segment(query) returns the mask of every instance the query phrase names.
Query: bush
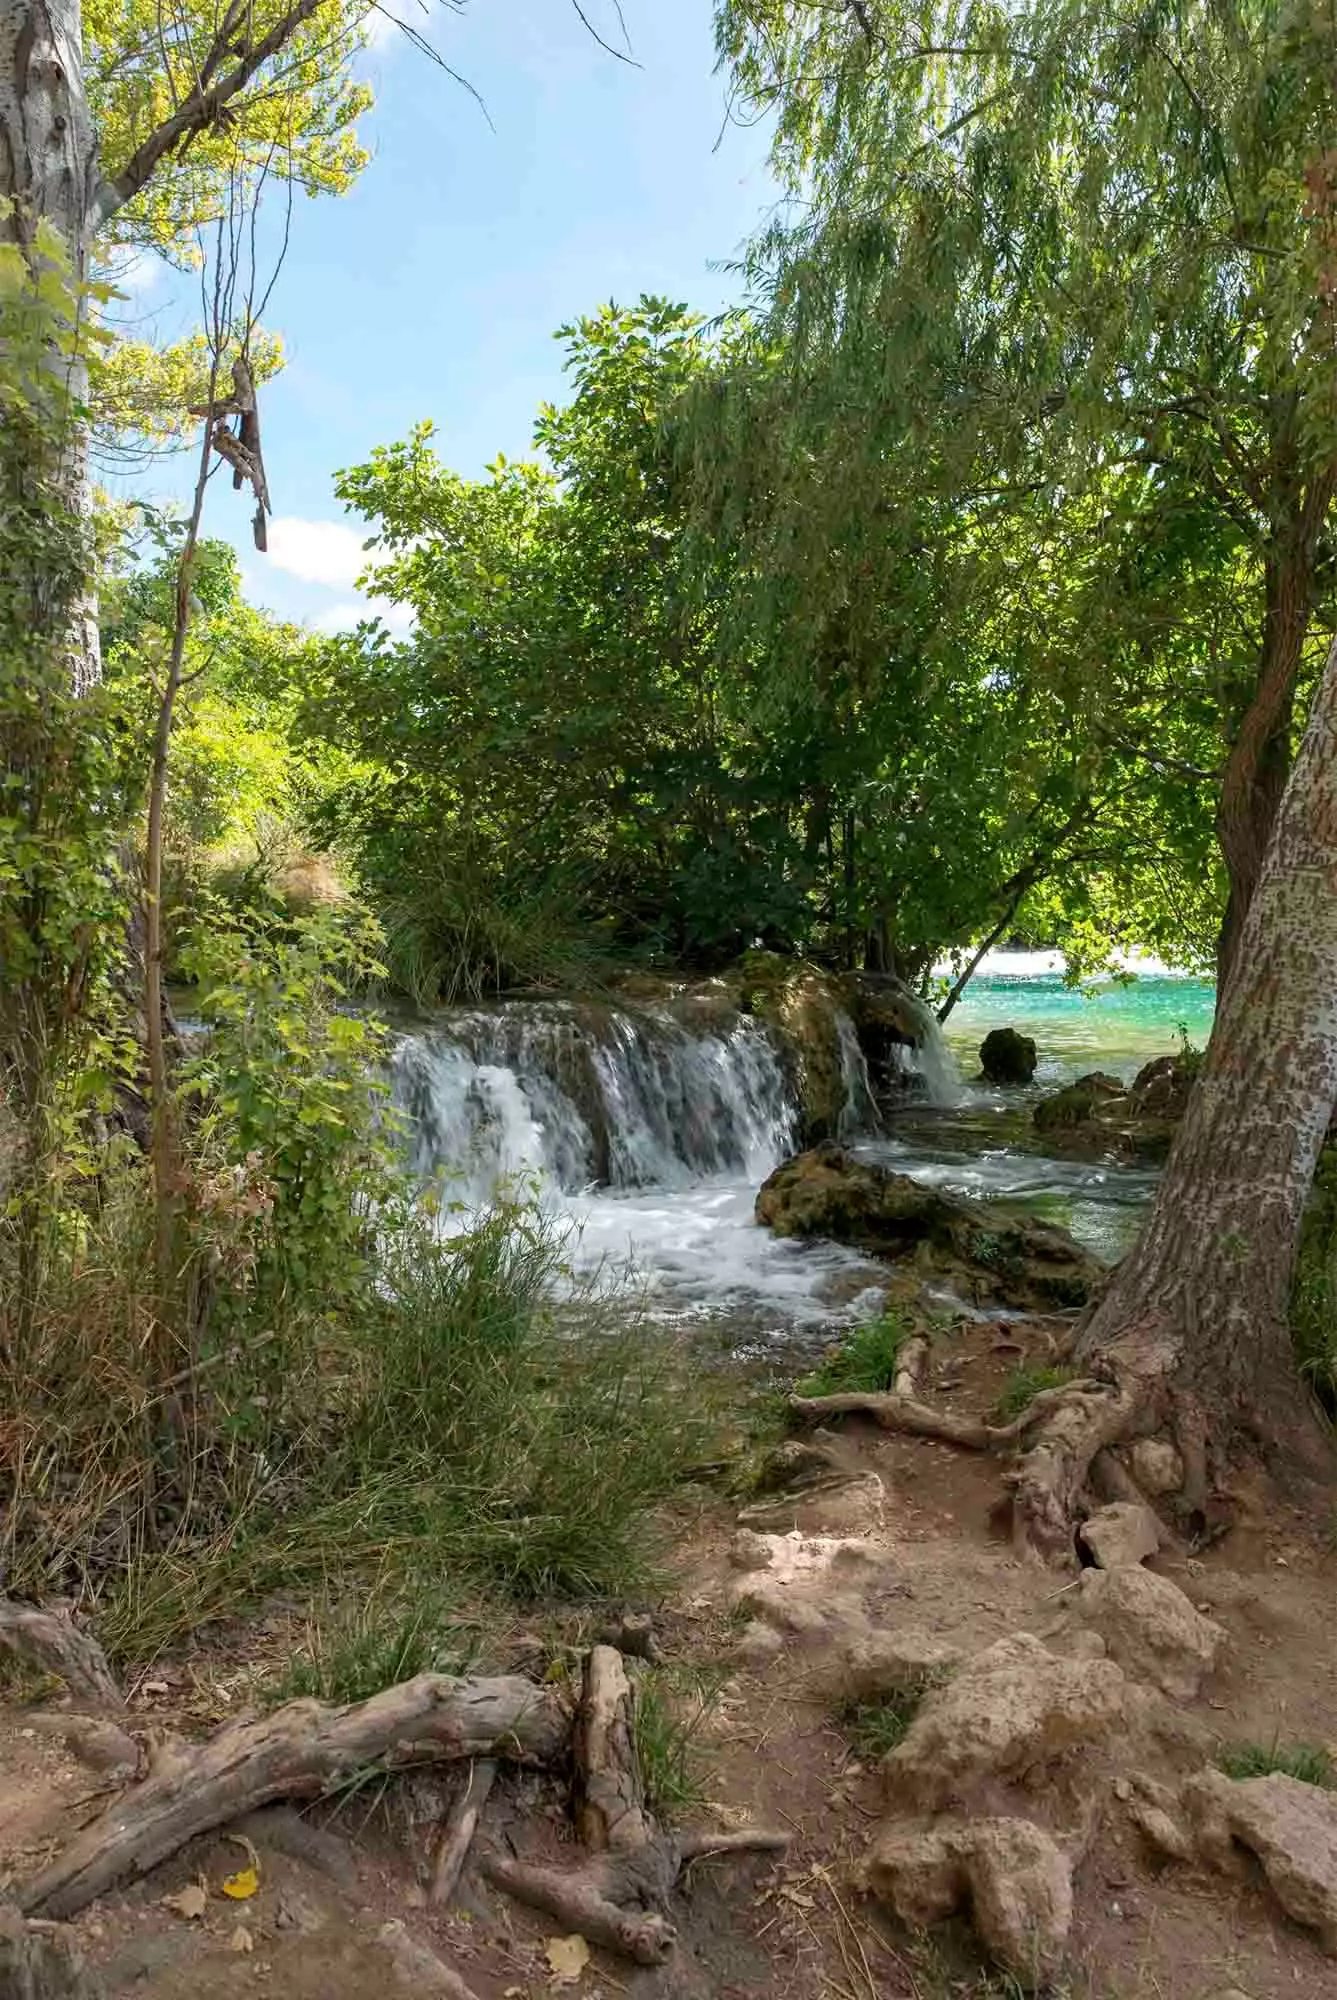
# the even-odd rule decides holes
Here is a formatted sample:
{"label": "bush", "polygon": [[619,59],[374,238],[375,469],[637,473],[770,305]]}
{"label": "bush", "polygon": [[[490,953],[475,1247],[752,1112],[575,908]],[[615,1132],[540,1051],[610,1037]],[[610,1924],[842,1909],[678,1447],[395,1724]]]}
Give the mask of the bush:
{"label": "bush", "polygon": [[1324,1788],[1337,1788],[1337,1771],[1328,1752],[1319,1746],[1303,1745],[1282,1746],[1274,1743],[1271,1747],[1255,1744],[1235,1746],[1220,1753],[1217,1762],[1228,1777],[1239,1780],[1276,1774],[1286,1775],[1305,1783]]}

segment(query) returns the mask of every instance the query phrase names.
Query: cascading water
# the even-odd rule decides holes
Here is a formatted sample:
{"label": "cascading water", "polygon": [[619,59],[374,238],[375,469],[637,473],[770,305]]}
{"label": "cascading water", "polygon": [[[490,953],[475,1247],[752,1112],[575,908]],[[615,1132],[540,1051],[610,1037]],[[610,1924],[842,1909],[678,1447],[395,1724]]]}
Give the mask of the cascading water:
{"label": "cascading water", "polygon": [[[579,1266],[630,1267],[674,1306],[795,1323],[843,1316],[822,1293],[829,1279],[860,1267],[857,1259],[835,1245],[813,1248],[779,1240],[754,1225],[753,1204],[758,1183],[794,1148],[800,1116],[785,1050],[766,1024],[726,1008],[706,1008],[684,1020],[667,1008],[627,1009],[548,1002],[516,1002],[446,1015],[399,1042],[393,1064],[393,1094],[407,1125],[413,1167],[422,1179],[440,1181],[450,1209],[469,1211],[507,1192],[529,1193],[573,1223],[572,1261]],[[876,1124],[867,1072],[853,1026],[837,1015],[846,1100],[839,1135],[848,1139]]]}
{"label": "cascading water", "polygon": [[620,1189],[685,1185],[696,1179],[734,1172],[761,1179],[791,1147],[797,1117],[779,1048],[763,1025],[743,1015],[696,1033],[667,1014],[572,1008],[560,1003],[515,1003],[494,1010],[456,1014],[431,1030],[401,1041],[394,1062],[394,1094],[410,1128],[414,1167],[424,1178],[443,1173],[455,1179],[464,1198],[482,1202],[515,1177],[536,1179],[554,1191],[572,1193],[594,1184]]}

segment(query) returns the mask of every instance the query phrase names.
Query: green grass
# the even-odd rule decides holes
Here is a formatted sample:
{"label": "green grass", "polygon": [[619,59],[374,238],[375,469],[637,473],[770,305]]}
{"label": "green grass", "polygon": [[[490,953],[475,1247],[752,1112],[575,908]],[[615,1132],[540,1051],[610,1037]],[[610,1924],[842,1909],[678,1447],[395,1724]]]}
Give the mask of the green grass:
{"label": "green grass", "polygon": [[1240,1780],[1275,1774],[1286,1775],[1305,1783],[1328,1789],[1337,1789],[1337,1770],[1329,1753],[1319,1746],[1300,1744],[1284,1746],[1278,1744],[1268,1747],[1257,1744],[1243,1744],[1223,1750],[1217,1758],[1218,1766],[1230,1778]]}
{"label": "green grass", "polygon": [[916,1329],[906,1315],[890,1308],[876,1319],[856,1329],[845,1342],[830,1351],[815,1371],[796,1385],[796,1394],[807,1396],[846,1393],[881,1393],[893,1387],[901,1351]]}
{"label": "green grass", "polygon": [[1039,1394],[1060,1387],[1074,1379],[1073,1369],[1064,1366],[1021,1364],[1009,1374],[998,1399],[995,1412],[1001,1421],[1011,1421],[1022,1415]]}
{"label": "green grass", "polygon": [[480,1638],[479,1625],[462,1620],[430,1586],[406,1592],[403,1580],[390,1571],[384,1582],[351,1603],[328,1597],[309,1614],[306,1645],[272,1689],[275,1701],[307,1696],[337,1705],[358,1702],[425,1672],[465,1674],[477,1660]]}
{"label": "green grass", "polygon": [[718,1695],[720,1681],[695,1675],[687,1687],[680,1672],[652,1668],[638,1678],[635,1697],[633,1731],[646,1805],[657,1817],[670,1822],[675,1816],[705,1803],[707,1762],[700,1744],[701,1729]]}
{"label": "green grass", "polygon": [[946,1676],[942,1671],[925,1672],[918,1678],[866,1700],[845,1702],[836,1712],[836,1720],[857,1756],[866,1761],[875,1761],[897,1748],[907,1735],[927,1694],[942,1684]]}

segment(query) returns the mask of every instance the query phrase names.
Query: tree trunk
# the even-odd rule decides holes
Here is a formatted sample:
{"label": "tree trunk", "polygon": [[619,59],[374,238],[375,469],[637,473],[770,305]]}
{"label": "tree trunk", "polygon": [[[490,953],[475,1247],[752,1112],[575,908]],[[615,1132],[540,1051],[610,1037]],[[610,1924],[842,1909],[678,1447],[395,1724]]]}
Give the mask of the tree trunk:
{"label": "tree trunk", "polygon": [[1275,536],[1266,561],[1264,624],[1259,669],[1252,696],[1234,737],[1223,773],[1216,830],[1228,875],[1228,900],[1218,945],[1218,989],[1224,993],[1237,960],[1243,925],[1258,882],[1290,768],[1290,743],[1295,690],[1313,607],[1318,543],[1337,484],[1337,469],[1327,468],[1313,475],[1306,488],[1290,497],[1291,522],[1286,533]]}
{"label": "tree trunk", "polygon": [[[37,276],[43,262],[37,241],[38,224],[49,224],[67,248],[74,287],[84,284],[98,179],[97,152],[83,81],[80,0],[0,0],[0,243],[18,244]],[[87,520],[90,512],[86,427],[83,418],[87,387],[86,363],[77,344],[73,358],[62,357],[55,363],[67,415],[55,479],[56,498],[78,519]],[[76,692],[83,692],[100,678],[96,606],[88,588],[53,611],[69,630],[71,679]],[[40,622],[49,586],[40,551],[34,554],[32,577],[6,579],[23,590]]]}
{"label": "tree trunk", "polygon": [[1071,1552],[1073,1522],[1096,1451],[1165,1425],[1174,1430],[1187,1464],[1186,1513],[1200,1514],[1232,1443],[1247,1438],[1282,1471],[1301,1476],[1332,1473],[1331,1448],[1298,1375],[1289,1331],[1288,1302],[1302,1217],[1337,1095],[1337,649],[1334,643],[1313,704],[1305,739],[1285,792],[1198,1082],[1143,1232],[1079,1335],[1076,1350],[1084,1375],[1101,1377],[1105,1389],[1061,1405],[1012,1476],[1019,1536],[1048,1556]]}

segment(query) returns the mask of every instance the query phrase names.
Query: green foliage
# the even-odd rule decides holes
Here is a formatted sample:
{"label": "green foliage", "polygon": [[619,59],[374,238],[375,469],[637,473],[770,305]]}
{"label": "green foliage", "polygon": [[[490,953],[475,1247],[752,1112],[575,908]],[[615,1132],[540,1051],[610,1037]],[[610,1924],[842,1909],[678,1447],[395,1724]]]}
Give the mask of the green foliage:
{"label": "green foliage", "polygon": [[903,1742],[927,1693],[940,1682],[938,1677],[927,1676],[867,1700],[846,1702],[837,1710],[836,1721],[859,1759],[871,1762],[881,1759]]}
{"label": "green foliage", "polygon": [[1290,1319],[1297,1358],[1302,1372],[1330,1412],[1337,1409],[1337,1150],[1328,1145],[1320,1158],[1302,1225],[1290,1303]]}
{"label": "green foliage", "polygon": [[1073,1379],[1073,1370],[1065,1366],[1024,1363],[1011,1370],[997,1402],[997,1416],[1006,1423],[1022,1415],[1038,1395],[1052,1389],[1060,1388]]}
{"label": "green foliage", "polygon": [[1337,1788],[1337,1771],[1328,1752],[1321,1747],[1301,1744],[1285,1746],[1275,1743],[1269,1747],[1257,1744],[1244,1744],[1224,1750],[1217,1757],[1218,1766],[1229,1778],[1241,1780],[1279,1773],[1318,1787]]}
{"label": "green foliage", "polygon": [[892,1389],[902,1349],[915,1330],[911,1321],[896,1308],[887,1308],[874,1320],[856,1329],[824,1358],[818,1369],[797,1384],[795,1393],[805,1397],[844,1393],[877,1393]]}
{"label": "green foliage", "polygon": [[376,1077],[386,1046],[385,1032],[374,1022],[345,1008],[344,997],[381,973],[376,928],[354,907],[317,910],[292,923],[228,924],[224,913],[204,911],[180,954],[183,971],[196,982],[196,1007],[209,1035],[181,1067],[183,1091],[203,1105],[207,1132],[222,1144],[231,1163],[261,1175],[269,1192],[263,1227],[255,1229],[256,1284],[272,1311],[282,1314],[315,1297],[327,1311],[361,1298],[373,1280],[374,1218],[395,1188],[386,1088]]}

